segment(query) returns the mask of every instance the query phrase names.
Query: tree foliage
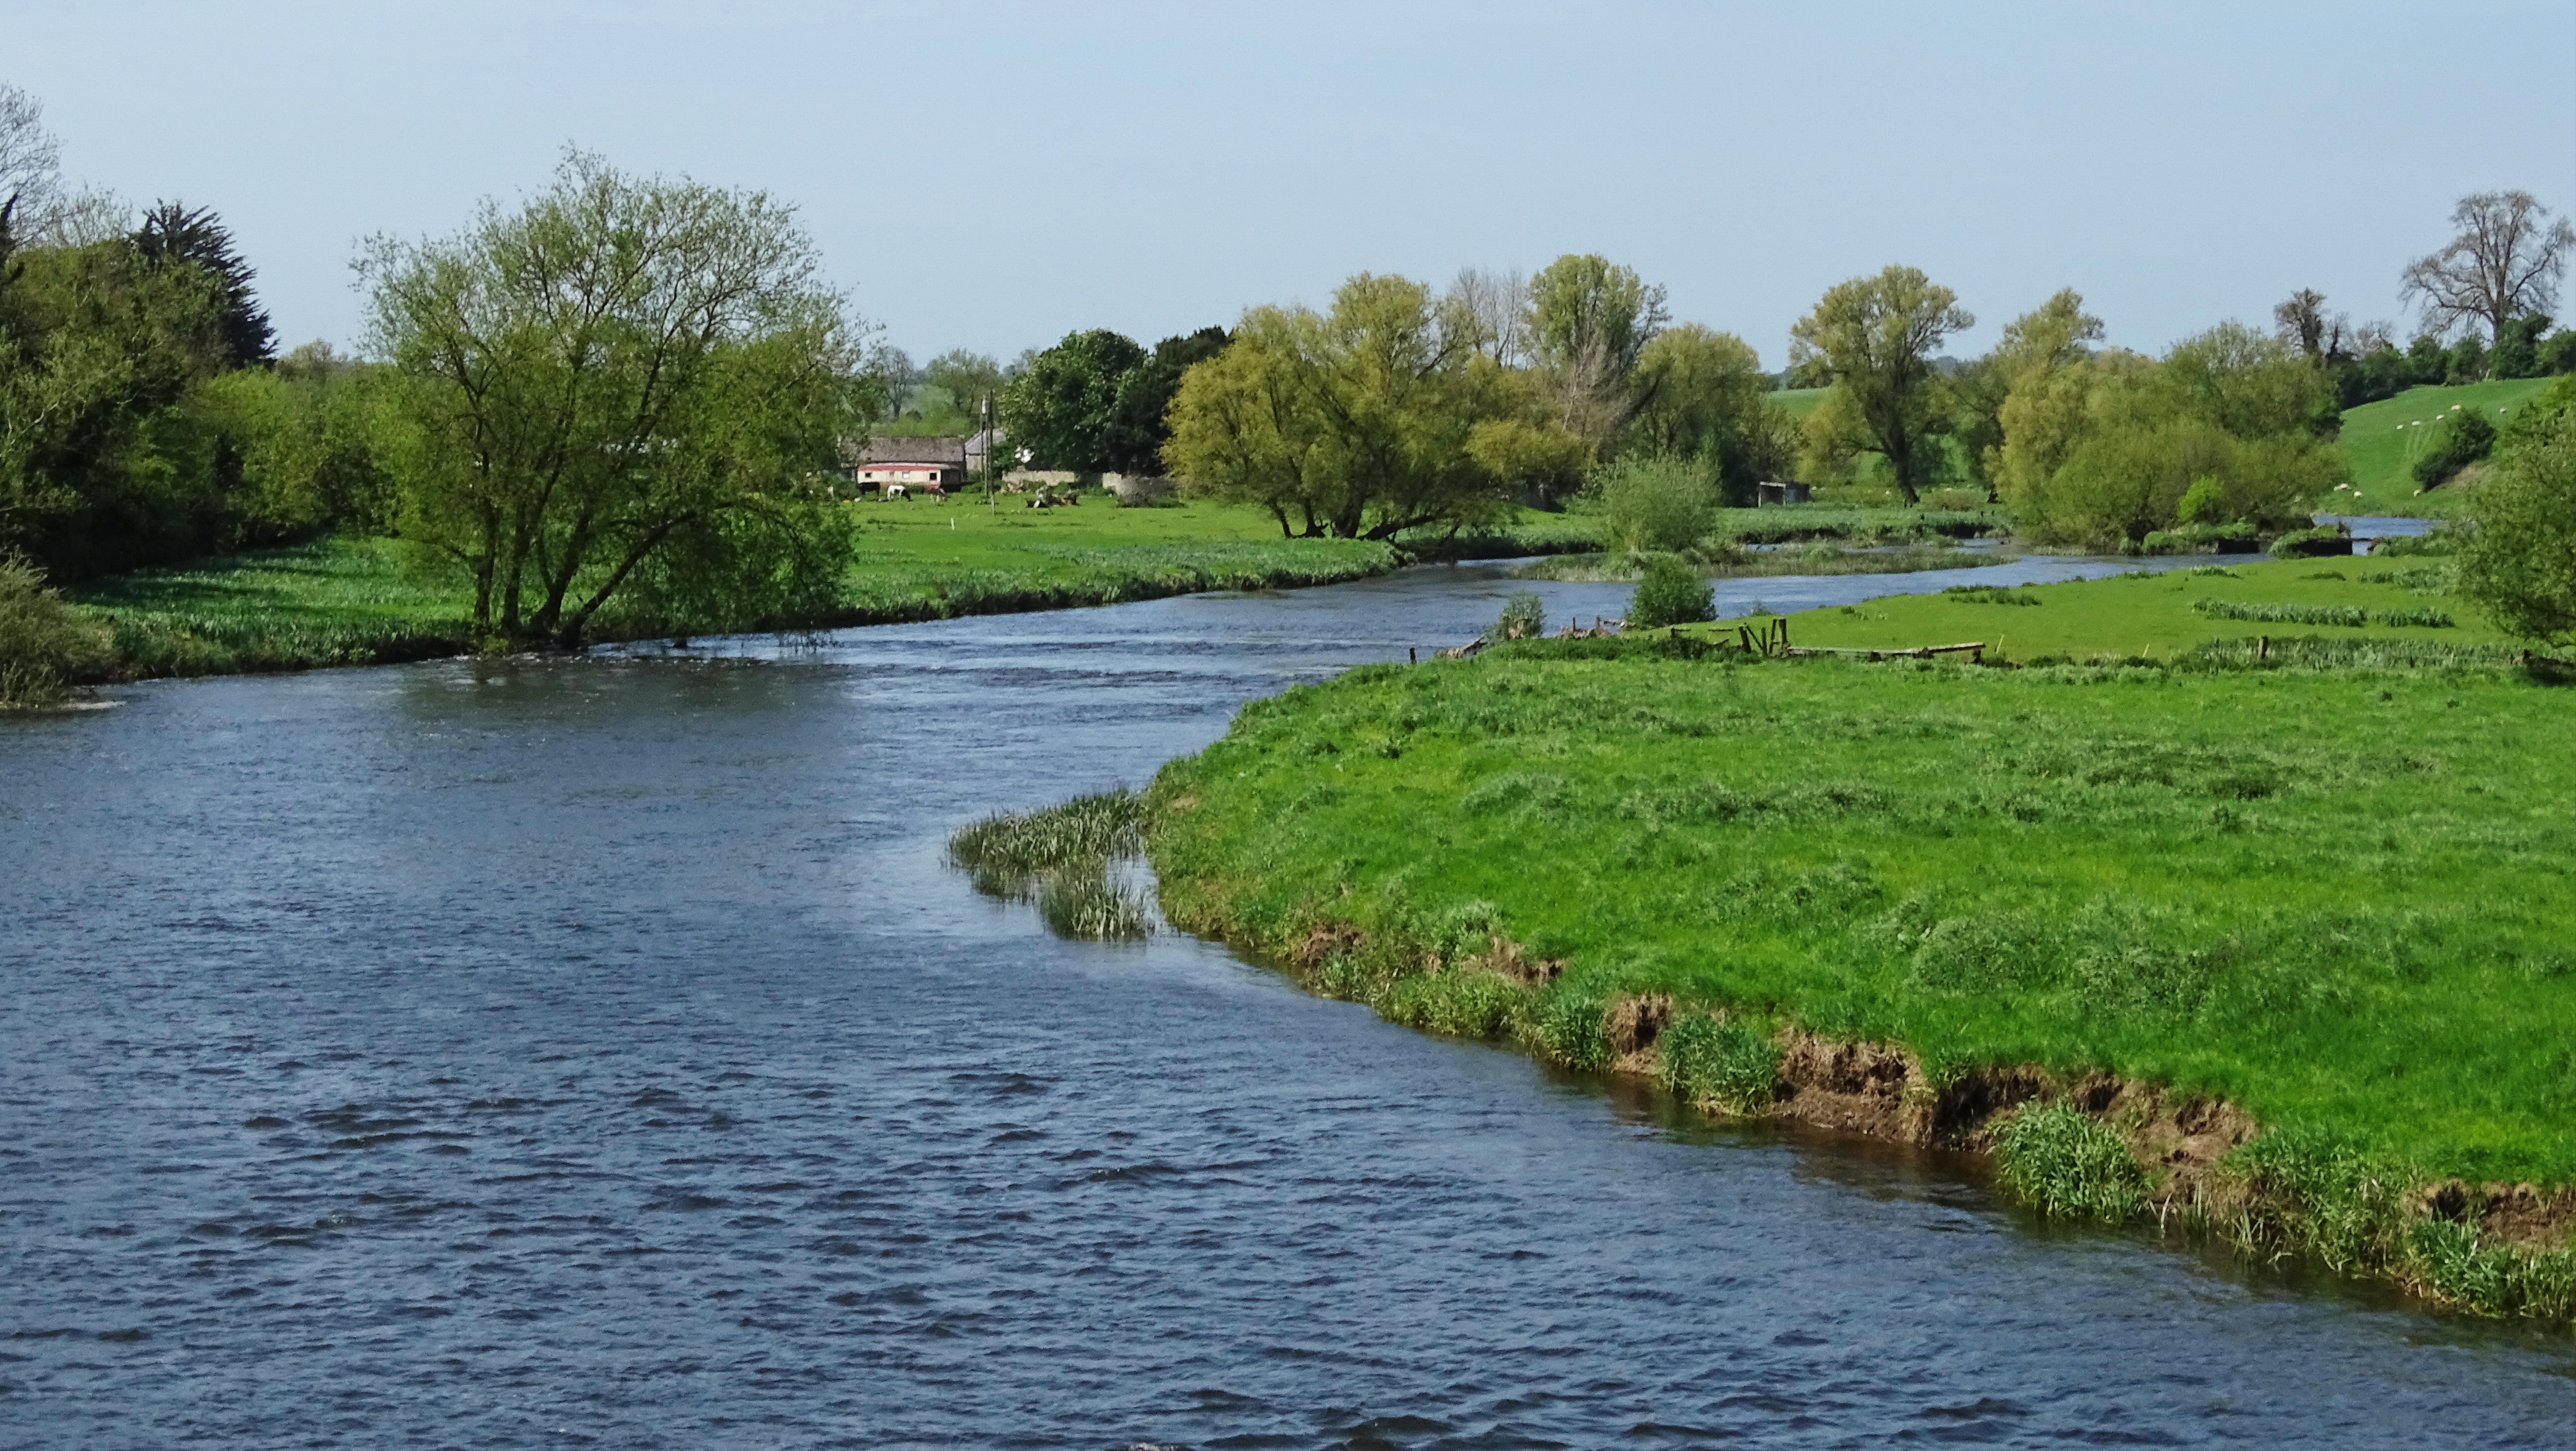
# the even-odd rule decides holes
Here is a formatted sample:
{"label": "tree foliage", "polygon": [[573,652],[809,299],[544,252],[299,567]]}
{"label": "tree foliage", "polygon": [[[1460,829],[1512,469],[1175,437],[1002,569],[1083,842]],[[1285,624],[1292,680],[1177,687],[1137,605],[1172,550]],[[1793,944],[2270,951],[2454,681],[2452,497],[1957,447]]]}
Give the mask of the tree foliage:
{"label": "tree foliage", "polygon": [[2103,321],[2085,312],[2082,295],[2071,288],[2060,290],[2035,310],[2006,324],[1996,347],[1955,374],[1949,382],[1956,406],[1955,435],[1972,478],[1987,488],[1990,498],[2000,497],[2004,442],[2003,407],[2014,389],[2038,377],[2072,366],[2090,356],[2089,347],[2104,335]]}
{"label": "tree foliage", "polygon": [[274,359],[274,330],[251,285],[255,273],[237,251],[230,233],[210,207],[190,209],[174,202],[163,202],[148,211],[132,238],[134,247],[147,263],[154,266],[191,265],[209,275],[215,285],[226,352],[225,365],[238,368]]}
{"label": "tree foliage", "polygon": [[1192,333],[1163,339],[1146,358],[1130,370],[1119,382],[1113,420],[1105,455],[1110,467],[1125,473],[1159,473],[1163,446],[1169,440],[1168,410],[1188,369],[1221,353],[1231,340],[1225,328],[1212,326]]}
{"label": "tree foliage", "polygon": [[197,266],[154,267],[127,241],[116,239],[87,246],[19,249],[0,263],[0,551],[24,552],[60,580],[178,557],[224,542],[225,501],[205,455],[208,444],[182,405],[196,386],[220,370],[228,356],[217,280]]}
{"label": "tree foliage", "polygon": [[1000,424],[1014,447],[1026,450],[1037,468],[1100,472],[1118,469],[1127,452],[1120,437],[1120,389],[1128,374],[1147,359],[1146,351],[1134,341],[1109,329],[1075,332],[1039,354],[1000,390]]}
{"label": "tree foliage", "polygon": [[1767,402],[1768,380],[1753,349],[1737,336],[1687,322],[1659,333],[1641,348],[1634,371],[1637,406],[1628,428],[1625,449],[1654,456],[1703,460],[1715,478],[1720,503],[1751,505],[1756,482],[1786,473],[1795,447],[1795,423]]}
{"label": "tree foliage", "polygon": [[1328,314],[1300,307],[1259,307],[1245,313],[1225,351],[1188,369],[1169,412],[1172,434],[1163,454],[1172,471],[1200,491],[1268,509],[1286,535],[1386,538],[1411,527],[1477,525],[1499,515],[1516,487],[1573,474],[1587,454],[1583,444],[1552,422],[1530,380],[1480,355],[1469,331],[1449,324],[1426,286],[1400,277],[1362,273],[1338,288]]}
{"label": "tree foliage", "polygon": [[[851,420],[875,412],[861,395],[859,332],[819,277],[816,252],[787,209],[765,195],[626,176],[593,155],[568,152],[548,189],[514,212],[489,202],[464,234],[416,243],[376,239],[361,266],[370,289],[372,342],[397,370],[391,403],[404,431],[392,464],[404,497],[403,532],[462,567],[473,581],[475,626],[503,638],[573,640],[630,583],[748,622],[818,588],[813,570],[839,570],[828,511],[808,501]],[[673,572],[684,558],[703,573]]]}
{"label": "tree foliage", "polygon": [[1832,393],[1810,418],[1810,454],[1827,458],[1853,445],[1882,455],[1900,495],[1911,504],[1937,476],[1943,459],[1936,439],[1950,427],[1942,383],[1932,361],[1946,337],[1974,325],[1974,316],[1956,305],[1955,295],[1914,268],[1894,264],[1873,277],[1856,278],[1833,287],[1792,329],[1792,367],[1819,361],[1832,379]]}
{"label": "tree foliage", "polygon": [[2180,343],[2159,362],[2116,350],[2021,372],[2000,413],[2005,441],[1998,453],[1997,478],[2022,530],[2038,541],[2115,548],[2186,521],[2205,523],[2245,522],[2268,528],[2303,524],[2310,502],[2349,477],[2348,466],[2323,441],[2334,421],[2332,380],[2282,340],[2228,323]]}
{"label": "tree foliage", "polygon": [[1634,378],[1644,351],[1669,320],[1664,288],[1646,282],[1632,269],[1595,254],[1567,254],[1530,278],[1527,332],[1530,351],[1554,390],[1563,427],[1590,442],[1601,456],[1611,451],[1642,401]]}
{"label": "tree foliage", "polygon": [[2563,381],[2529,403],[2506,431],[2493,476],[2474,491],[2472,509],[2474,524],[2458,557],[2458,591],[2511,635],[2552,644],[2576,643],[2576,382]]}

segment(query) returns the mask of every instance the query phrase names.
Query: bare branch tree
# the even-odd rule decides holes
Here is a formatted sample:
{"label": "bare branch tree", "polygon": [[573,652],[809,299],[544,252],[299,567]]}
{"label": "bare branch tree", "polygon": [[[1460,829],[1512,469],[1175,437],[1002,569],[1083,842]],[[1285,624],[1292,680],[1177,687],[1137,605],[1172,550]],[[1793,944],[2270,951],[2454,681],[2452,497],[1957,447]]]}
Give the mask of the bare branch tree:
{"label": "bare branch tree", "polygon": [[1470,267],[1461,269],[1446,300],[1448,310],[1460,318],[1476,336],[1475,350],[1504,366],[1518,366],[1526,361],[1529,349],[1529,289],[1526,275],[1519,269],[1492,271]]}
{"label": "bare branch tree", "polygon": [[2277,335],[2285,342],[2297,347],[2312,364],[2322,365],[2355,355],[2355,333],[2347,313],[2324,311],[2325,297],[2312,289],[2302,289],[2274,308]]}
{"label": "bare branch tree", "polygon": [[2440,251],[2410,263],[2402,273],[2400,298],[2419,301],[2428,330],[2440,337],[2464,324],[2487,323],[2491,342],[2500,341],[2504,325],[2517,314],[2552,312],[2571,247],[2576,247],[2576,230],[2564,217],[2556,220],[2529,193],[2520,190],[2471,194],[2460,201],[2451,216],[2460,233]]}
{"label": "bare branch tree", "polygon": [[2324,296],[2313,289],[2302,289],[2274,308],[2276,330],[2281,339],[2298,347],[2311,359],[2318,357],[2323,350],[2327,323],[2323,310]]}
{"label": "bare branch tree", "polygon": [[0,82],[0,203],[15,199],[14,228],[21,236],[34,236],[48,225],[59,186],[59,140],[42,126],[41,103],[20,88]]}

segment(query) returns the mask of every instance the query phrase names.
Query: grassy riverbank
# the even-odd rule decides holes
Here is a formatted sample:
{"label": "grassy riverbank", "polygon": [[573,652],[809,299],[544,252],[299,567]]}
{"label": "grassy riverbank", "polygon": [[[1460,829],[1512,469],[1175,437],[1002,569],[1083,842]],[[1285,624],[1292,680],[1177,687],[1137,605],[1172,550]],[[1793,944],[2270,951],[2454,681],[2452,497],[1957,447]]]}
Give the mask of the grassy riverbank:
{"label": "grassy riverbank", "polygon": [[[2171,661],[2211,642],[2296,637],[2434,647],[2503,645],[2504,637],[2479,614],[2449,593],[2450,567],[2445,558],[2358,557],[2283,561],[2240,559],[2181,569],[2009,589],[1968,587],[1934,594],[1898,595],[1789,615],[1791,643],[1802,646],[1891,650],[1981,640],[1991,660],[2033,661],[2114,659]],[[1733,622],[1684,629],[1714,639],[1735,638]]]}
{"label": "grassy riverbank", "polygon": [[[1393,543],[1281,538],[1275,521],[1253,509],[1202,502],[1174,508],[1126,509],[1097,498],[1072,509],[991,508],[964,501],[858,504],[859,537],[834,607],[815,617],[774,623],[806,629],[1105,604],[1208,590],[1300,587],[1366,578],[1418,558],[1489,557],[1599,548],[1591,521],[1530,512],[1497,530],[1461,538],[1429,533]],[[397,540],[335,539],[106,579],[75,593],[84,613],[113,627],[116,649],[105,679],[187,675],[393,661],[457,653],[471,648],[467,582],[421,571]],[[599,634],[619,639],[613,616]]]}
{"label": "grassy riverbank", "polygon": [[[1387,542],[1281,538],[1276,521],[1256,509],[1202,501],[1166,508],[1121,508],[1097,496],[1075,509],[1030,510],[1007,498],[999,509],[969,500],[858,503],[856,545],[834,607],[811,618],[771,622],[780,628],[811,629],[1107,604],[1209,590],[1297,588],[1367,578],[1415,561],[1598,553],[1601,523],[1591,516],[1521,511],[1498,527],[1470,534],[1425,530]],[[422,572],[397,540],[336,539],[109,578],[75,592],[82,610],[115,630],[114,661],[100,678],[123,679],[397,661],[462,652],[471,647],[467,582]],[[1889,510],[1730,510],[1719,526],[1724,538],[1750,543],[1813,539],[1880,540],[1972,536],[1995,526],[1981,514],[1919,516]],[[602,620],[599,638],[621,638],[614,614]]]}
{"label": "grassy riverbank", "polygon": [[2575,1198],[2509,1187],[2576,1182],[2575,767],[2550,746],[2576,725],[2568,693],[2511,668],[2355,671],[1736,663],[1687,641],[1534,642],[1416,669],[1374,667],[1247,707],[1224,742],[1166,768],[1153,789],[1151,852],[1173,922],[1279,958],[1316,987],[1419,1027],[1520,1040],[1559,1062],[1652,1071],[1703,1104],[2000,1147],[2008,1176],[2038,1202],[2110,1219],[2153,1210],[2264,1249],[2302,1248],[2484,1310],[2565,1315],[2576,1308]]}

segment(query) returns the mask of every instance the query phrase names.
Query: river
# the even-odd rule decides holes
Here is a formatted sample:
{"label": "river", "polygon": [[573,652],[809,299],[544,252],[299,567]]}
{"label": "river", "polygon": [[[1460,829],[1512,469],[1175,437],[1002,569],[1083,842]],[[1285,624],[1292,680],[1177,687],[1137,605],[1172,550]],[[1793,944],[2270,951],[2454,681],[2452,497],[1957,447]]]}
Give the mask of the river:
{"label": "river", "polygon": [[[1051,940],[1026,909],[980,899],[937,858],[944,833],[972,817],[1127,781],[1215,738],[1242,700],[1475,633],[1519,583],[1470,565],[1319,589],[849,631],[825,639],[163,683],[112,691],[113,706],[0,721],[0,1200],[10,1264],[0,1304],[0,1446],[1125,1447],[2047,1444],[2567,1447],[2576,1437],[2576,1353],[2565,1333],[2434,1317],[2384,1295],[2120,1232],[2050,1230],[1996,1199],[1975,1162],[1783,1128],[1709,1126],[1646,1093],[1394,1028],[1184,936],[1124,947]],[[2026,559],[1974,571],[1722,583],[1730,611],[2134,566]],[[1541,583],[1552,619],[1622,611],[1625,587]]]}

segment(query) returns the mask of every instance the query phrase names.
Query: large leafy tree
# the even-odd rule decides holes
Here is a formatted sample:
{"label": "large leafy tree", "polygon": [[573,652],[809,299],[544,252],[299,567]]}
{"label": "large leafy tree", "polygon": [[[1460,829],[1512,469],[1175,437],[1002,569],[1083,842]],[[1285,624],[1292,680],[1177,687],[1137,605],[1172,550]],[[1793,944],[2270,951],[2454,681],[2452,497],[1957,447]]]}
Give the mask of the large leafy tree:
{"label": "large leafy tree", "polygon": [[1837,432],[1885,458],[1892,482],[1907,503],[1919,503],[1919,491],[1936,477],[1942,460],[1937,439],[1950,425],[1934,360],[1942,343],[1952,334],[1975,325],[1973,315],[1956,305],[1956,295],[1915,268],[1894,264],[1875,276],[1856,278],[1833,287],[1792,329],[1792,369],[1814,363],[1831,378],[1832,393],[1810,421],[1815,434]]}
{"label": "large leafy tree", "polygon": [[2232,322],[2183,341],[2158,362],[2113,350],[2021,372],[2003,410],[2002,483],[2021,530],[2044,542],[2114,547],[2180,523],[2244,523],[2280,528],[2302,523],[2312,502],[2349,477],[2349,468],[2325,440],[2334,419],[2332,378],[2284,340]]}
{"label": "large leafy tree", "polygon": [[1287,535],[1385,539],[1415,526],[1472,526],[1498,515],[1518,488],[1571,475],[1589,454],[1584,444],[1554,423],[1532,382],[1479,354],[1470,332],[1446,324],[1427,287],[1401,277],[1360,274],[1338,288],[1330,312],[1263,306],[1245,314],[1224,352],[1189,369],[1170,411],[1171,438],[1164,455],[1172,470],[1202,491],[1267,509]]}
{"label": "large leafy tree", "polygon": [[999,424],[1013,447],[1027,451],[1033,463],[1043,468],[1098,472],[1120,468],[1118,441],[1120,387],[1129,373],[1146,360],[1146,351],[1131,339],[1108,329],[1075,332],[1037,355],[1000,389]]}
{"label": "large leafy tree", "polygon": [[2451,214],[2456,236],[2438,251],[2409,263],[2401,276],[2401,295],[2418,303],[2429,331],[2442,336],[2462,325],[2485,324],[2491,341],[2502,342],[2507,324],[2520,313],[2552,313],[2571,248],[2576,248],[2576,228],[2564,218],[2555,219],[2526,191],[2476,193],[2462,198]]}
{"label": "large leafy tree", "polygon": [[1669,320],[1664,288],[1645,282],[1635,270],[1593,254],[1567,254],[1542,269],[1528,281],[1528,335],[1530,351],[1557,396],[1562,423],[1605,455],[1613,448],[1641,402],[1634,377],[1644,350]]}
{"label": "large leafy tree", "polygon": [[1658,334],[1641,348],[1634,370],[1638,407],[1628,429],[1627,447],[1651,455],[1702,460],[1714,470],[1722,497],[1729,503],[1752,503],[1755,483],[1784,470],[1795,443],[1787,415],[1767,403],[1768,380],[1753,349],[1740,338],[1695,324],[1681,324]]}
{"label": "large leafy tree", "polygon": [[632,585],[707,625],[789,615],[810,604],[845,562],[832,548],[831,512],[809,504],[810,481],[832,462],[838,437],[863,412],[860,330],[819,277],[818,255],[788,209],[765,195],[624,175],[593,155],[568,153],[548,189],[515,211],[487,202],[474,225],[451,239],[373,242],[360,265],[372,292],[371,342],[396,370],[391,406],[410,432],[393,468],[405,496],[404,532],[460,564],[473,580],[475,626],[498,638],[577,641],[596,614]]}
{"label": "large leafy tree", "polygon": [[2036,309],[2008,323],[1995,347],[1954,374],[1949,383],[1956,407],[1955,435],[1972,478],[1986,487],[1990,498],[2000,497],[2004,438],[2003,409],[2014,389],[2033,376],[2062,370],[2090,356],[2088,346],[2103,337],[2103,322],[2084,312],[2083,296],[2072,289],[2062,289]]}
{"label": "large leafy tree", "polygon": [[127,241],[116,239],[81,247],[12,248],[0,264],[0,552],[25,552],[62,579],[183,556],[219,541],[221,499],[214,495],[183,403],[197,385],[220,370],[227,356],[216,280],[200,268],[151,266]]}

